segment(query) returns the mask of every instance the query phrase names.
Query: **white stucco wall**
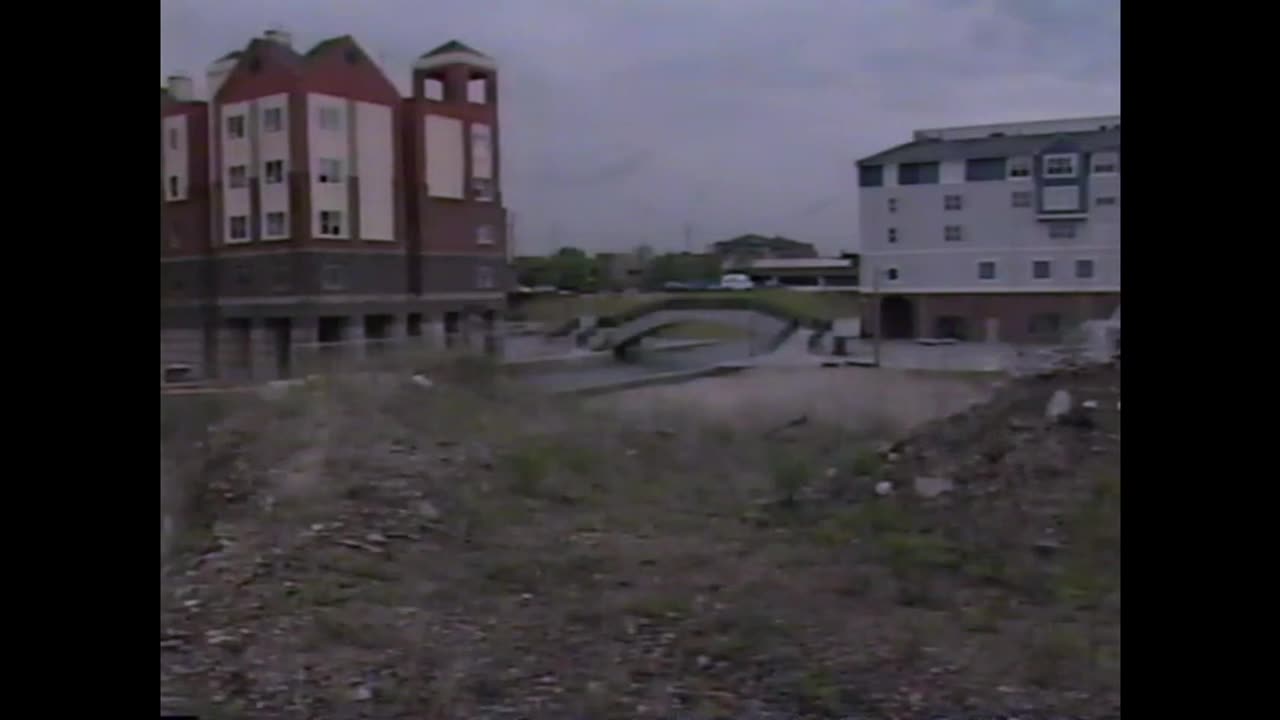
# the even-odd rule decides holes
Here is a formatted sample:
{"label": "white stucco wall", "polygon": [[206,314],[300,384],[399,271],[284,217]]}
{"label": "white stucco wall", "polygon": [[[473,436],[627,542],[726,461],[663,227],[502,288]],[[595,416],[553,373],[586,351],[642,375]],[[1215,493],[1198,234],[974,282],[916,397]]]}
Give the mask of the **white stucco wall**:
{"label": "white stucco wall", "polygon": [[[190,146],[188,120],[187,115],[174,115],[163,118],[162,125],[163,161],[165,196],[168,201],[186,200],[189,196],[190,178],[189,169]],[[172,179],[176,179],[176,194],[174,191]]]}
{"label": "white stucco wall", "polygon": [[460,199],[465,198],[463,123],[459,120],[443,116],[428,114],[425,119],[424,127],[425,139],[425,178],[430,196]]}
{"label": "white stucco wall", "polygon": [[[347,179],[352,173],[349,148],[349,102],[343,98],[314,93],[307,94],[307,139],[311,162],[309,191],[311,199],[312,215],[310,222],[313,236],[321,236],[320,212],[335,211],[342,213],[341,232],[335,237],[350,238],[350,216],[347,185]],[[322,161],[326,159],[337,159],[342,165],[341,182],[333,183],[319,183]],[[337,112],[340,118],[340,127],[336,129],[321,128],[320,118],[321,111],[331,109]],[[335,235],[322,235],[327,238]]]}
{"label": "white stucco wall", "polygon": [[356,108],[356,175],[359,179],[360,237],[364,240],[394,240],[394,185],[395,167],[393,147],[394,122],[392,107],[358,101]]}
{"label": "white stucco wall", "polygon": [[[220,136],[221,152],[220,180],[223,193],[223,218],[222,231],[224,242],[228,244],[242,244],[250,241],[249,234],[242,238],[231,238],[232,218],[244,216],[247,227],[251,208],[249,187],[247,183],[241,188],[232,188],[230,180],[231,168],[243,165],[246,169],[246,179],[252,170],[252,155],[250,135],[250,102],[239,102],[221,105],[218,114],[218,132]],[[233,138],[228,131],[230,117],[244,117],[246,131],[243,137]]]}
{"label": "white stucco wall", "polygon": [[[259,181],[260,195],[260,224],[263,240],[284,239],[290,237],[289,198],[289,174],[292,168],[289,137],[288,96],[282,93],[258,98],[254,104],[257,121],[254,125],[258,150],[255,174]],[[268,213],[284,213],[285,228],[283,234],[273,235],[268,233],[267,217]],[[280,183],[267,183],[267,162],[278,161],[283,162],[283,175]],[[278,131],[267,132],[263,117],[270,110],[279,110],[281,118],[281,125]]]}

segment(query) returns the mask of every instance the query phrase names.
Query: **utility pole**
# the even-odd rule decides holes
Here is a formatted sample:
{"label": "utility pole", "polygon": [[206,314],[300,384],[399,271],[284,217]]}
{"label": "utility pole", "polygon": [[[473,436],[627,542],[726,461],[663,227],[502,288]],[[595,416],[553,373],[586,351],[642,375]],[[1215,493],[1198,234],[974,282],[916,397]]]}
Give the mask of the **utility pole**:
{"label": "utility pole", "polygon": [[692,226],[690,223],[686,222],[683,227],[685,253],[692,253]]}

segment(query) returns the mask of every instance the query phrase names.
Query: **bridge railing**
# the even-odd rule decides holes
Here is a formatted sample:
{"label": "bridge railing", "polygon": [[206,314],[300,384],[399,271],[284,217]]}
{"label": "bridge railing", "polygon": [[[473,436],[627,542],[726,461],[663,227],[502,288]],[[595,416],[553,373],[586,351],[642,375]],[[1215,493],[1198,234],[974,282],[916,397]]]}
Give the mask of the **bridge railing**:
{"label": "bridge railing", "polygon": [[764,295],[744,293],[735,293],[712,297],[672,297],[629,308],[613,315],[599,318],[597,325],[603,328],[618,327],[626,323],[652,313],[667,310],[742,310],[759,312],[787,323],[793,323],[812,330],[829,330],[832,324],[831,318],[799,307],[791,306]]}

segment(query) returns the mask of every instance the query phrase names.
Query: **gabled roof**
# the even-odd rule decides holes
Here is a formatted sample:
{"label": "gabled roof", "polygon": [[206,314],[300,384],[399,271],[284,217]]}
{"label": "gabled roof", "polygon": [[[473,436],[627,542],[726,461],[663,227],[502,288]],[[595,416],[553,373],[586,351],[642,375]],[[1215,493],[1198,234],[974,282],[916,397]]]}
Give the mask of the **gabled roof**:
{"label": "gabled roof", "polygon": [[1051,145],[1060,142],[1072,143],[1082,152],[1094,152],[1121,148],[1120,129],[1109,129],[1070,133],[1013,135],[961,140],[946,140],[926,139],[903,144],[859,160],[857,165],[893,164],[1034,155]]}
{"label": "gabled roof", "polygon": [[427,58],[448,53],[459,52],[475,55],[484,58],[489,57],[459,41],[455,39],[449,41],[434,49],[420,56],[420,58]]}
{"label": "gabled roof", "polygon": [[346,43],[356,44],[354,38],[349,34],[326,39],[318,43],[305,54],[308,59],[314,58],[328,50]]}

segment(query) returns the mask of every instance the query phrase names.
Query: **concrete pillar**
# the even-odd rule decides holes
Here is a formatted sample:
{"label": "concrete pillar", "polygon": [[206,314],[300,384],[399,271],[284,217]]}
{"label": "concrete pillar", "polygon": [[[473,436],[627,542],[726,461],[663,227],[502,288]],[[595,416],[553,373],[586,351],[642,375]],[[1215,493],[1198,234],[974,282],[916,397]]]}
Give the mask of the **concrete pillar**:
{"label": "concrete pillar", "polygon": [[316,316],[299,316],[291,318],[291,347],[292,369],[294,376],[304,376],[319,371],[319,349],[317,345],[319,337],[319,322]]}
{"label": "concrete pillar", "polygon": [[346,343],[346,356],[357,360],[365,358],[367,354],[364,319],[364,315],[357,315],[348,317],[345,339]]}
{"label": "concrete pillar", "polygon": [[273,327],[261,319],[252,320],[251,334],[251,375],[254,381],[267,381],[279,378],[276,354],[276,339]]}
{"label": "concrete pillar", "polygon": [[433,318],[424,318],[423,329],[423,337],[428,346],[437,350],[443,350],[446,346],[446,339],[445,326],[443,320],[438,317]]}

